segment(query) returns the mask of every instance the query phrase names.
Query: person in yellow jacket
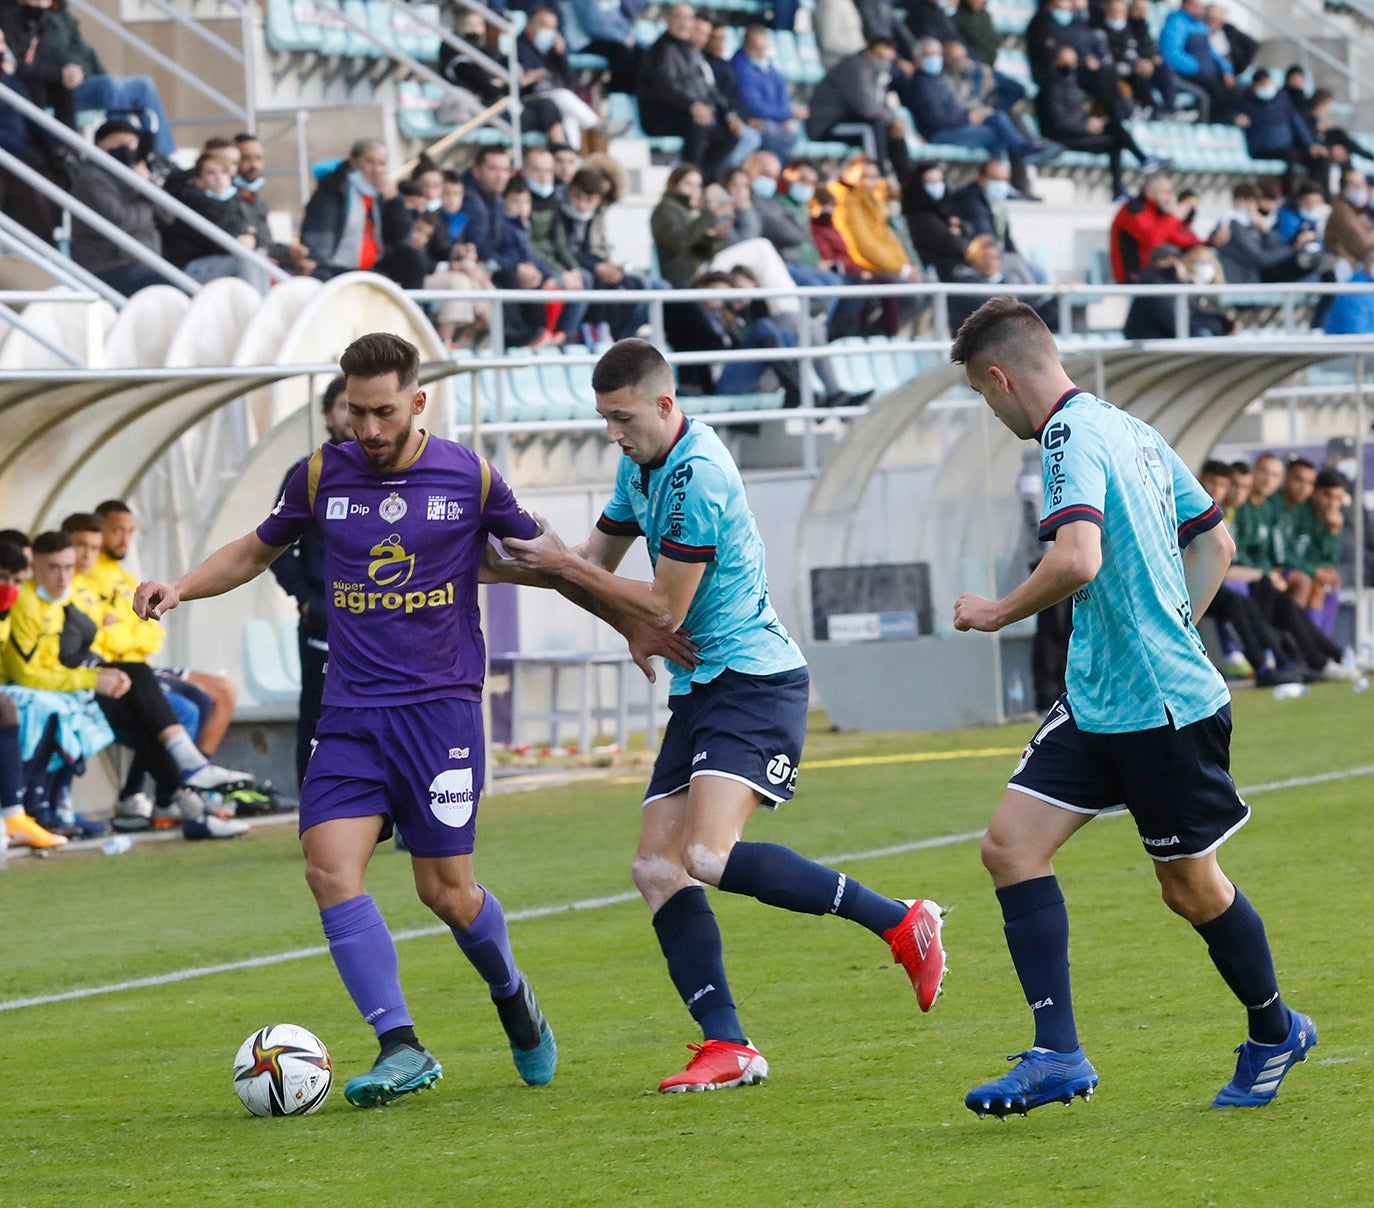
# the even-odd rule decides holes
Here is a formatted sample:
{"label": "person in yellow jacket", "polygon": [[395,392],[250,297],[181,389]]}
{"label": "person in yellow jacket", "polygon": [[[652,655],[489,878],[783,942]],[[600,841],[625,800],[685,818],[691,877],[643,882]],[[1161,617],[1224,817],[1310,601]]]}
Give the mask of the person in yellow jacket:
{"label": "person in yellow jacket", "polygon": [[34,578],[21,586],[10,615],[10,633],[0,653],[0,664],[8,681],[25,687],[62,692],[94,690],[96,702],[112,728],[144,759],[160,789],[181,814],[184,835],[189,839],[232,837],[247,830],[246,824],[218,818],[207,810],[201,791],[223,791],[243,784],[244,776],[210,764],[172,712],[151,669],[145,663],[100,664],[83,640],[76,656],[63,660],[63,641],[82,614],[67,616],[75,567],[75,553],[70,535],[52,530],[34,538]]}
{"label": "person in yellow jacket", "polygon": [[833,221],[853,259],[869,271],[904,281],[920,280],[920,271],[893,228],[889,212],[889,188],[878,164],[862,155],[850,161],[838,181],[830,187],[837,200]]}
{"label": "person in yellow jacket", "polygon": [[[64,836],[51,833],[37,823],[24,809],[25,780],[17,705],[10,696],[0,692],[0,817],[4,818],[0,831],[0,853],[11,845],[49,849],[64,845],[67,841]],[[21,547],[0,541],[0,643],[7,643],[10,630],[10,616],[29,566],[29,560]]]}
{"label": "person in yellow jacket", "polygon": [[[147,662],[161,650],[166,630],[160,622],[140,619],[134,614],[131,602],[139,581],[121,565],[130,550],[138,524],[129,506],[121,500],[106,500],[95,509],[102,528],[102,549],[87,577],[115,620],[102,626],[95,651],[111,661]],[[208,712],[203,710],[196,741],[203,751],[212,756],[219,746],[232,719],[237,693],[234,683],[225,676],[187,669],[172,674],[196,689],[211,702]],[[166,686],[177,693],[176,684]]]}

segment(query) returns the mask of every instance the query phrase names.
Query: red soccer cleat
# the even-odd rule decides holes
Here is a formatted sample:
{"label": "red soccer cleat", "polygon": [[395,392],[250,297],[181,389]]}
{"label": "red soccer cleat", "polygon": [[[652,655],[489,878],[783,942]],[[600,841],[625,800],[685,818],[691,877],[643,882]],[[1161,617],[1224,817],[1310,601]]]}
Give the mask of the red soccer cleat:
{"label": "red soccer cleat", "polygon": [[695,1054],[683,1071],[664,1080],[657,1089],[662,1093],[709,1091],[759,1083],[768,1079],[768,1063],[754,1047],[712,1039],[700,1044],[687,1045]]}
{"label": "red soccer cleat", "polygon": [[902,965],[909,975],[921,1012],[928,1012],[938,999],[946,971],[946,959],[941,939],[943,909],[934,901],[917,900],[910,903],[907,914],[898,926],[883,934],[882,938],[889,943],[896,963]]}

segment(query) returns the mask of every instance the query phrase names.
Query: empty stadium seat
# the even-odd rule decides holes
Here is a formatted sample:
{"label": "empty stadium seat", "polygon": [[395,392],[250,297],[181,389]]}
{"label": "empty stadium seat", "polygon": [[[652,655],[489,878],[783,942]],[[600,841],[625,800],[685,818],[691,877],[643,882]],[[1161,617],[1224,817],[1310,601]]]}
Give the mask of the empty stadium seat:
{"label": "empty stadium seat", "polygon": [[283,644],[276,624],[270,620],[250,619],[243,622],[243,652],[245,683],[252,695],[262,704],[297,700],[300,692],[299,667],[293,680],[283,657]]}

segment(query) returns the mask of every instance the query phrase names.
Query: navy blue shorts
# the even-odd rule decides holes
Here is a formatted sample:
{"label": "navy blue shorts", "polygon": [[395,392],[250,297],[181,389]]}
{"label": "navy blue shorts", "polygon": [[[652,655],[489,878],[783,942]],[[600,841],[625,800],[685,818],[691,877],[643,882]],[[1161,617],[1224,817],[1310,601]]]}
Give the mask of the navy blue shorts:
{"label": "navy blue shorts", "polygon": [[390,836],[394,822],[413,856],[438,857],[468,854],[474,850],[477,806],[484,780],[485,754],[480,703],[461,699],[443,698],[418,704],[372,708],[326,707],[322,710],[301,794],[299,831],[335,818],[383,816],[382,840]]}
{"label": "navy blue shorts", "polygon": [[809,697],[809,673],[805,667],[766,676],[745,675],[728,669],[707,684],[694,684],[689,693],[669,697],[670,717],[644,800],[644,805],[686,789],[695,776],[712,775],[740,781],[752,787],[770,808],[793,797],[805,734]]}
{"label": "navy blue shorts", "polygon": [[1169,725],[1130,733],[1102,734],[1080,731],[1065,695],[1059,697],[1023,754],[1008,786],[1058,807],[1090,815],[1129,809],[1148,855],[1158,861],[1200,857],[1213,851],[1250,818],[1250,809],[1239,794],[1229,772],[1230,706],[1179,730]]}

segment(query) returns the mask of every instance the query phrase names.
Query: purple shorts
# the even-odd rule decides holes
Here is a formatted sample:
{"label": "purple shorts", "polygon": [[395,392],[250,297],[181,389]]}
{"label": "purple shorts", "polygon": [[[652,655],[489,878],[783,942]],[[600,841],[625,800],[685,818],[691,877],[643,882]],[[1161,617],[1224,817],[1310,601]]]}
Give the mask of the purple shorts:
{"label": "purple shorts", "polygon": [[382,840],[390,836],[394,822],[412,855],[431,858],[468,854],[474,850],[477,806],[484,779],[484,742],[480,702],[443,698],[418,704],[372,708],[324,707],[300,797],[300,831],[335,818],[383,816]]}

